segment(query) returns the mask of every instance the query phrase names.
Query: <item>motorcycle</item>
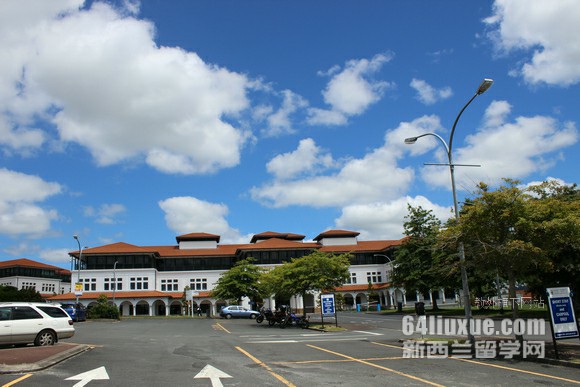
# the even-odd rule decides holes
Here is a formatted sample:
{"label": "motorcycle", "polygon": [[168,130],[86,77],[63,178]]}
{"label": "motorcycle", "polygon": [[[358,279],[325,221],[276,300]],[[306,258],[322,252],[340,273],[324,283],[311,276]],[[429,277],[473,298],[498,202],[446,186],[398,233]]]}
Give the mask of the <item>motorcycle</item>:
{"label": "motorcycle", "polygon": [[260,315],[256,318],[256,323],[261,323],[265,320],[268,321],[269,326],[274,326],[277,322],[281,328],[285,328],[285,324],[281,323],[285,321],[286,316],[286,312],[281,310],[273,312],[269,309],[262,308],[260,311]]}
{"label": "motorcycle", "polygon": [[300,327],[304,329],[308,328],[309,324],[309,319],[308,317],[303,315],[301,316],[297,316],[296,314],[292,313],[288,313],[283,324],[286,326],[295,326]]}

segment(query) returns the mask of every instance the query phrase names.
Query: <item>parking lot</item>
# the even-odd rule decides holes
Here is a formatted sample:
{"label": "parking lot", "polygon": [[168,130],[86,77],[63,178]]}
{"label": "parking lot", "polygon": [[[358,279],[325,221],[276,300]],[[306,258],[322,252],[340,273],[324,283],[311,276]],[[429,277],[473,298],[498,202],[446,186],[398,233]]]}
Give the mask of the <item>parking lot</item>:
{"label": "parking lot", "polygon": [[339,325],[349,328],[339,332],[323,332],[293,328],[281,329],[247,319],[165,318],[126,319],[120,322],[88,322],[75,324],[77,331],[75,336],[66,342],[88,344],[92,349],[46,369],[32,373],[0,375],[0,385],[33,386],[81,386],[85,385],[142,386],[170,385],[175,386],[240,386],[247,385],[270,386],[299,386],[312,385],[323,386],[446,385],[461,386],[486,385],[579,385],[580,369],[520,361],[474,360],[446,358],[402,358],[400,317],[370,316],[351,314],[343,318]]}

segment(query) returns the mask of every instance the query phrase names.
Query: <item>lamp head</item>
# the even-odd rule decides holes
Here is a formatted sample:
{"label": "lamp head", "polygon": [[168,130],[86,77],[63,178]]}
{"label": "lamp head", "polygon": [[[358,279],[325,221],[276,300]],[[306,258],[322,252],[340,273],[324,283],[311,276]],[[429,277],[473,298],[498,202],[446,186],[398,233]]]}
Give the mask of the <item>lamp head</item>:
{"label": "lamp head", "polygon": [[493,80],[487,78],[483,80],[478,89],[477,92],[478,95],[482,94],[489,89],[492,85],[493,84]]}
{"label": "lamp head", "polygon": [[76,240],[78,240],[78,235],[74,234],[76,235],[73,235],[73,238]]}
{"label": "lamp head", "polygon": [[404,140],[405,144],[413,144],[417,141],[418,137],[409,137],[411,138],[407,138]]}

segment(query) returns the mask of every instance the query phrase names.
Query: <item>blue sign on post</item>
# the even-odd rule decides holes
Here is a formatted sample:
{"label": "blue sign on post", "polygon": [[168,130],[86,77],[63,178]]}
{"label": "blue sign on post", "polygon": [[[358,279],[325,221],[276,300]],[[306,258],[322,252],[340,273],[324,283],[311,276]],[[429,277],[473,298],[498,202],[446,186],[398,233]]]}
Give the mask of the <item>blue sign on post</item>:
{"label": "blue sign on post", "polygon": [[549,299],[550,312],[553,325],[554,339],[563,339],[579,337],[578,324],[577,326],[570,294],[570,289],[566,287],[567,288],[547,288]]}
{"label": "blue sign on post", "polygon": [[322,294],[321,297],[322,312],[323,316],[334,316],[335,314],[335,303],[334,294]]}

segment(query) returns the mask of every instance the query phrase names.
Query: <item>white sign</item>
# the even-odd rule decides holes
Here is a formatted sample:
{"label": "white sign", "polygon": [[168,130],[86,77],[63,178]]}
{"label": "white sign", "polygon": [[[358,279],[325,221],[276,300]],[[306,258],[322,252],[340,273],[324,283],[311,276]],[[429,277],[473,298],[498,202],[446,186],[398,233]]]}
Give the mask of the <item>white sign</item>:
{"label": "white sign", "polygon": [[563,287],[559,288],[547,288],[551,319],[552,319],[554,334],[555,339],[562,339],[580,337],[577,323],[572,305],[572,300],[570,294],[570,289],[567,287]]}

